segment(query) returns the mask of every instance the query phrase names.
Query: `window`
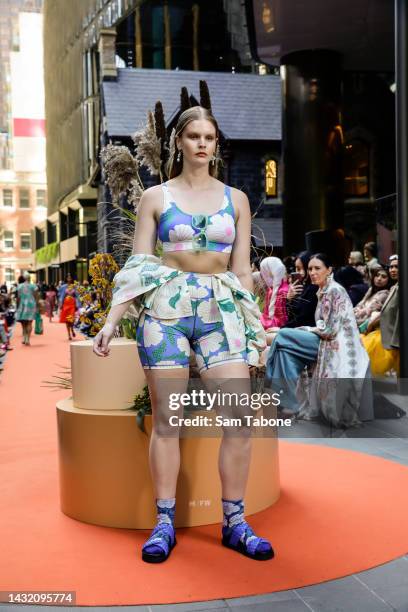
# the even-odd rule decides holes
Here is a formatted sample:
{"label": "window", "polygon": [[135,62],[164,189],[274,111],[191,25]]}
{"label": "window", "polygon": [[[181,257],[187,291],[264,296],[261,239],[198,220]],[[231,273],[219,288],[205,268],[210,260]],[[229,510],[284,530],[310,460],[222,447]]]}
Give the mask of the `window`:
{"label": "window", "polygon": [[20,246],[21,250],[30,250],[31,248],[31,234],[29,233],[21,233],[20,236]]}
{"label": "window", "polygon": [[39,207],[46,207],[46,191],[44,190],[37,190],[36,193],[36,206]]}
{"label": "window", "polygon": [[15,272],[13,268],[5,268],[5,280],[6,284],[7,282],[11,283],[15,281]]}
{"label": "window", "polygon": [[4,248],[7,249],[13,249],[14,247],[14,236],[13,231],[9,231],[5,230],[4,233]]}
{"label": "window", "polygon": [[265,164],[265,192],[267,197],[272,197],[277,198],[277,162],[274,160],[268,160]]}
{"label": "window", "polygon": [[30,205],[29,190],[25,189],[20,189],[19,192],[19,207],[25,209],[30,208]]}
{"label": "window", "polygon": [[345,145],[345,180],[344,189],[346,197],[369,197],[369,161],[370,153],[369,146],[361,140],[354,140]]}
{"label": "window", "polygon": [[13,193],[11,189],[3,189],[3,206],[8,207],[12,207],[13,205]]}

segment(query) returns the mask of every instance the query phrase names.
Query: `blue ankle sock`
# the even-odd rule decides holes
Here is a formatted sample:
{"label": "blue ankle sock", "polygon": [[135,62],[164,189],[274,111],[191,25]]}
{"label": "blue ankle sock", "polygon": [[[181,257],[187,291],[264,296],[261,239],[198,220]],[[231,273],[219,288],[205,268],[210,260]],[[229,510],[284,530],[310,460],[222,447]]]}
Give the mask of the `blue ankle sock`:
{"label": "blue ankle sock", "polygon": [[[235,500],[230,500],[222,499],[223,511],[224,516],[223,523],[222,534],[227,536],[230,535],[236,526],[246,522],[244,516],[244,503],[243,499]],[[271,547],[269,542],[265,541],[260,541],[257,547],[257,552],[265,552],[269,551]]]}
{"label": "blue ankle sock", "polygon": [[[164,523],[174,526],[175,506],[176,498],[170,498],[168,499],[156,499],[157,515],[157,525]],[[152,554],[158,554],[162,553],[162,549],[156,545],[152,544],[145,548],[145,552]]]}
{"label": "blue ankle sock", "polygon": [[157,523],[168,523],[174,525],[175,508],[176,498],[170,498],[168,499],[156,499],[157,515]]}
{"label": "blue ankle sock", "polygon": [[236,501],[230,500],[222,499],[223,511],[224,516],[223,521],[223,529],[229,529],[229,530],[235,526],[244,522],[244,503],[243,499],[237,500]]}

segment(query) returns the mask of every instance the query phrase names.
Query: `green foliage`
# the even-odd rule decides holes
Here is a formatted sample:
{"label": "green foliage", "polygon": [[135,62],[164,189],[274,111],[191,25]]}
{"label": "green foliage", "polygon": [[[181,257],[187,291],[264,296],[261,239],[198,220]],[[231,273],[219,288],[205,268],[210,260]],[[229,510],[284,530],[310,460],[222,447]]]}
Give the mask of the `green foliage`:
{"label": "green foliage", "polygon": [[136,337],[137,323],[135,318],[122,318],[119,325],[120,327],[120,334],[121,336],[134,341]]}
{"label": "green foliage", "polygon": [[146,414],[152,415],[150,398],[147,385],[145,386],[141,394],[135,395],[134,402],[130,409],[137,411],[136,420],[139,428],[143,433],[147,433],[144,426],[144,418]]}
{"label": "green foliage", "polygon": [[59,242],[54,242],[46,245],[35,251],[35,255],[37,263],[43,263],[45,264],[50,262],[58,256],[59,252]]}

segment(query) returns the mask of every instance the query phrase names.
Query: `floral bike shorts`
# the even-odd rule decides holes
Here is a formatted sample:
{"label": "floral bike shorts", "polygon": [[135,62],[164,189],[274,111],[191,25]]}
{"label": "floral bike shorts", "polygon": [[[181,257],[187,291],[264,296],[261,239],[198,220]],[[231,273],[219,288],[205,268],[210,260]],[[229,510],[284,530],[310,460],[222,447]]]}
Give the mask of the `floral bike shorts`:
{"label": "floral bike shorts", "polygon": [[[136,337],[139,355],[143,368],[148,369],[173,368],[187,368],[190,364],[190,348],[194,352],[199,372],[209,368],[227,363],[242,362],[247,362],[247,355],[245,349],[240,352],[231,354],[218,305],[214,297],[211,281],[211,274],[188,273],[186,279],[192,307],[193,315],[172,319],[157,318],[150,310],[144,310],[139,320]],[[245,346],[245,338],[237,339],[241,345]]]}

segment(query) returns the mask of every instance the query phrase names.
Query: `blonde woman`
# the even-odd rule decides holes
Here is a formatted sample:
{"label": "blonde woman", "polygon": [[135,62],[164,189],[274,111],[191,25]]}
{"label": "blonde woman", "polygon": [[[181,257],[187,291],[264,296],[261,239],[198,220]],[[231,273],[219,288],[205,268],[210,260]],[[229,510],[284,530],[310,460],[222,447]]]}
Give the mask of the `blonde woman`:
{"label": "blonde woman", "polygon": [[[157,524],[142,550],[142,560],[152,563],[166,561],[176,543],[174,524],[176,487],[180,464],[179,436],[161,435],[168,404],[164,380],[177,385],[178,392],[184,392],[188,385],[190,350],[194,352],[201,378],[207,384],[216,379],[234,379],[238,383],[244,381],[246,390],[250,392],[249,365],[257,365],[265,343],[265,335],[259,321],[260,313],[254,297],[250,260],[250,238],[251,216],[247,197],[240,191],[225,185],[217,179],[219,130],[216,120],[208,110],[197,106],[182,113],[177,124],[169,162],[169,182],[146,190],[141,200],[134,240],[133,255],[116,277],[113,301],[106,323],[94,340],[94,352],[100,356],[107,356],[116,325],[135,299],[139,315],[137,335],[139,355],[146,372],[153,412],[153,429],[150,442],[150,466],[156,494]],[[222,544],[253,559],[264,560],[273,558],[273,549],[268,541],[255,535],[244,517],[244,496],[250,461],[251,438],[247,431],[237,438],[224,433],[219,454],[223,514]],[[164,247],[162,261],[153,255],[158,237]]]}

